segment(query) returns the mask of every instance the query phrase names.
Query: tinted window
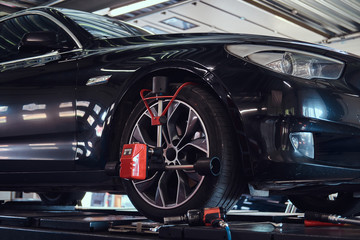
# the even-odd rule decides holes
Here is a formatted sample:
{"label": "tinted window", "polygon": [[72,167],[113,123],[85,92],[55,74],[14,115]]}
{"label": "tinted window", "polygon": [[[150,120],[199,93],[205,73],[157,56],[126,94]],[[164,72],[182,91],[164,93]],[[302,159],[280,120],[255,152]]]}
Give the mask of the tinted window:
{"label": "tinted window", "polygon": [[63,43],[63,45],[68,45],[70,42],[73,47],[72,41],[63,29],[49,19],[43,16],[39,15],[25,15],[14,18],[6,20],[0,23],[0,60],[2,61],[16,58],[18,51],[18,47],[21,40],[24,34],[31,32],[49,31],[53,31],[58,33],[59,41]]}
{"label": "tinted window", "polygon": [[62,12],[78,24],[88,32],[96,38],[100,39],[129,37],[133,36],[142,35],[146,35],[151,34],[145,30],[138,28],[128,24],[126,24],[118,20],[97,15],[79,11],[66,9],[61,9]]}

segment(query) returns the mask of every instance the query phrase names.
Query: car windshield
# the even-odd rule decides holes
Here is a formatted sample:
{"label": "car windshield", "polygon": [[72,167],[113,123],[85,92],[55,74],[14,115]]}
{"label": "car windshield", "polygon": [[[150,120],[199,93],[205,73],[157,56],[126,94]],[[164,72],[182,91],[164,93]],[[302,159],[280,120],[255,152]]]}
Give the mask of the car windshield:
{"label": "car windshield", "polygon": [[148,35],[153,33],[148,31],[121,21],[116,19],[113,19],[85,12],[67,9],[60,9],[63,13],[78,24],[97,39],[107,39],[128,37],[135,36]]}

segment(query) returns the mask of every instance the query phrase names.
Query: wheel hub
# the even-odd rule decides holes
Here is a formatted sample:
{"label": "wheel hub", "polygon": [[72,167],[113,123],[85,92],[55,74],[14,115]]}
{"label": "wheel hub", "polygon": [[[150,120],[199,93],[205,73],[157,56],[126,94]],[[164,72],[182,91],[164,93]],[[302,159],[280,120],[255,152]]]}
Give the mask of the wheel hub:
{"label": "wheel hub", "polygon": [[[179,100],[175,100],[167,113],[167,123],[163,127],[163,155],[166,165],[177,165],[193,163],[193,159],[197,160],[197,155],[209,156],[208,136],[206,129],[198,113],[188,104]],[[162,209],[174,209],[184,204],[196,194],[203,181],[204,177],[193,171],[180,170],[160,171],[155,172],[146,179],[142,181],[132,181],[137,192],[144,201],[157,208]],[[144,112],[136,122],[129,142],[139,142],[154,147],[156,142],[152,141],[156,138],[155,132],[151,130],[151,123],[149,114]],[[156,109],[158,105],[155,104],[150,107]]]}
{"label": "wheel hub", "polygon": [[177,153],[175,149],[171,147],[172,148],[168,148],[166,151],[165,156],[168,161],[174,161],[177,157]]}

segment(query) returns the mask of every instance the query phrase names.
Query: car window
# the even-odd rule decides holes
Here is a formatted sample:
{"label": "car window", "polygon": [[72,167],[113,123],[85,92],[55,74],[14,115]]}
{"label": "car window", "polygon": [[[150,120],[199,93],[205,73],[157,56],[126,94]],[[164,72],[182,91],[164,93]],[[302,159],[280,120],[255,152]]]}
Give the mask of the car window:
{"label": "car window", "polygon": [[122,22],[122,21],[84,12],[73,10],[65,9],[61,9],[62,12],[78,24],[88,32],[96,38],[101,39],[106,39],[127,37],[143,35],[147,35],[152,34],[147,31]]}
{"label": "car window", "polygon": [[25,15],[9,19],[4,21],[0,23],[0,61],[12,60],[21,57],[18,50],[19,44],[23,36],[27,33],[31,32],[52,31],[57,32],[59,41],[64,45],[72,45],[74,44],[72,40],[64,30],[59,26],[46,17],[41,15],[33,14],[29,15]]}

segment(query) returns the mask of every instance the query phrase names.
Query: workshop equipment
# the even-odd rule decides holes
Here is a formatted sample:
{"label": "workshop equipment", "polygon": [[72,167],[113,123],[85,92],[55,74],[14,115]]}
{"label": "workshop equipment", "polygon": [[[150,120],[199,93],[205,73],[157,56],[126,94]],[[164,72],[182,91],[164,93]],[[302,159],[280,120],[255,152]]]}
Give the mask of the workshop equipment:
{"label": "workshop equipment", "polygon": [[304,220],[304,226],[307,227],[311,227],[328,226],[343,226],[346,224],[340,223],[336,223],[326,222],[311,220]]}
{"label": "workshop equipment", "polygon": [[225,220],[226,216],[224,211],[223,208],[219,207],[215,207],[213,208],[196,209],[188,210],[187,213],[181,216],[177,216],[167,217],[164,218],[164,222],[165,224],[186,223],[190,225],[191,226],[211,226],[214,220]]}
{"label": "workshop equipment", "polygon": [[164,217],[164,224],[169,224],[186,223],[190,226],[208,226],[219,227],[225,229],[227,234],[227,239],[230,240],[231,238],[231,234],[230,229],[228,223],[224,220],[226,219],[226,215],[222,207],[216,207],[212,208],[196,209],[188,210],[187,213],[181,216]]}
{"label": "workshop equipment", "polygon": [[[120,167],[119,174],[121,178],[132,180],[145,180],[150,170],[162,171],[181,170],[194,170],[201,175],[211,175],[216,176],[220,175],[221,165],[219,157],[205,158],[200,158],[192,165],[166,165],[163,154],[162,141],[162,125],[166,123],[166,114],[169,108],[180,92],[183,88],[189,85],[193,85],[195,83],[189,82],[183,83],[176,91],[174,95],[170,96],[165,96],[167,89],[167,77],[161,76],[157,76],[153,78],[152,86],[152,90],[147,89],[143,89],[140,91],[140,95],[151,118],[151,125],[157,127],[157,143],[155,148],[151,148],[145,144],[140,143],[124,144],[120,160]],[[152,99],[156,99],[158,108],[157,110],[158,114],[157,116],[153,113],[147,101]],[[157,96],[155,96],[145,98],[144,93],[150,91]],[[169,98],[170,100],[163,111],[163,99]]]}
{"label": "workshop equipment", "polygon": [[120,177],[123,178],[133,180],[142,180],[146,179],[148,171],[153,170],[161,171],[172,170],[195,170],[198,174],[203,175],[210,175],[217,176],[219,175],[221,166],[220,159],[216,157],[208,158],[203,158],[199,159],[192,165],[166,165],[162,155],[162,148],[149,148],[144,144],[137,143],[133,144],[124,144],[120,162]]}
{"label": "workshop equipment", "polygon": [[343,217],[339,215],[332,214],[328,214],[312,212],[305,212],[305,220],[312,220],[316,221],[334,223],[349,224],[356,225],[360,225],[360,220]]}

